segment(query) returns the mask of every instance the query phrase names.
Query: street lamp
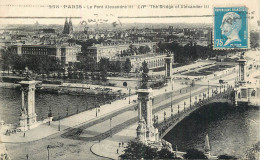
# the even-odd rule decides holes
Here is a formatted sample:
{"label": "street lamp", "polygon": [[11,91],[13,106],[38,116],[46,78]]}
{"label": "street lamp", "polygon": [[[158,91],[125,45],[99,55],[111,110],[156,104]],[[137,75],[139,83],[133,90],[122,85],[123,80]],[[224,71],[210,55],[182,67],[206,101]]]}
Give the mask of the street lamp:
{"label": "street lamp", "polygon": [[68,117],[69,109],[69,108],[67,107],[66,114]]}
{"label": "street lamp", "polygon": [[61,117],[58,111],[59,124],[58,127],[58,131],[60,131],[60,119]]}
{"label": "street lamp", "polygon": [[164,110],[164,120],[166,123],[166,112]]}
{"label": "street lamp", "polygon": [[50,105],[49,107],[49,111],[48,115],[49,121],[49,127],[51,122],[52,120],[52,116],[53,118],[52,113],[52,111]]}
{"label": "street lamp", "polygon": [[130,103],[130,99],[131,89],[129,87],[129,105]]}
{"label": "street lamp", "polygon": [[50,145],[48,145],[47,148],[48,156],[48,160],[49,160],[50,156],[49,158],[49,151]]}
{"label": "street lamp", "polygon": [[171,108],[171,117],[173,117],[173,108]]}
{"label": "street lamp", "polygon": [[94,103],[96,110],[96,118],[98,116],[97,107],[97,98],[95,94],[95,105]]}
{"label": "street lamp", "polygon": [[209,98],[209,79],[208,81],[208,100]]}
{"label": "street lamp", "polygon": [[155,126],[156,123],[156,115],[154,115],[153,120]]}
{"label": "street lamp", "polygon": [[186,103],[184,100],[184,110],[185,112],[185,107]]}
{"label": "street lamp", "polygon": [[97,118],[97,113],[98,115],[97,110],[97,104],[95,105],[96,111],[96,116]]}
{"label": "street lamp", "polygon": [[191,96],[191,85],[190,88],[190,109],[191,107],[191,101],[192,103]]}
{"label": "street lamp", "polygon": [[112,132],[111,128],[112,122],[112,118],[110,118],[110,131],[111,133],[110,134],[112,138]]}
{"label": "street lamp", "polygon": [[172,108],[172,92],[171,94],[171,110]]}

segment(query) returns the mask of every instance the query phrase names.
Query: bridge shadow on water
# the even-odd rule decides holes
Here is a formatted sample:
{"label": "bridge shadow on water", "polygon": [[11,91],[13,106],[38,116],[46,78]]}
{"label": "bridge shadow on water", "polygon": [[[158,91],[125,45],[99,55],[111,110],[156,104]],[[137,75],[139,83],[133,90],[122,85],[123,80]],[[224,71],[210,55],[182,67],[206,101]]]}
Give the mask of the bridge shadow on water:
{"label": "bridge shadow on water", "polygon": [[[255,124],[251,124],[250,119],[259,119],[259,107],[253,106],[240,106],[236,107],[228,103],[211,103],[205,105],[191,113],[190,115],[186,117],[172,128],[170,132],[167,133],[164,139],[172,143],[174,151],[177,145],[178,151],[185,151],[189,149],[195,148],[203,151],[205,138],[206,134],[209,134],[209,137],[212,150],[212,155],[216,155],[227,154],[240,158],[246,149],[246,148],[257,141],[257,134],[258,130]],[[252,136],[256,140],[252,140]]]}

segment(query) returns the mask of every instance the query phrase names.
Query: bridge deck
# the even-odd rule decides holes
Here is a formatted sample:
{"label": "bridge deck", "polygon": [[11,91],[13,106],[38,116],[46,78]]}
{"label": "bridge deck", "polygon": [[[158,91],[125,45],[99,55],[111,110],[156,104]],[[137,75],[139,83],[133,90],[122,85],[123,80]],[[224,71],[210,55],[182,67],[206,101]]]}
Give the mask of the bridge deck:
{"label": "bridge deck", "polygon": [[182,111],[177,114],[173,115],[168,118],[164,119],[165,120],[161,122],[154,125],[159,130],[160,134],[161,139],[162,138],[175,126],[181,121],[188,116],[193,112],[198,109],[208,104],[216,102],[225,102],[233,104],[233,101],[231,96],[232,88],[230,88],[224,92],[217,94],[207,99],[201,101]]}

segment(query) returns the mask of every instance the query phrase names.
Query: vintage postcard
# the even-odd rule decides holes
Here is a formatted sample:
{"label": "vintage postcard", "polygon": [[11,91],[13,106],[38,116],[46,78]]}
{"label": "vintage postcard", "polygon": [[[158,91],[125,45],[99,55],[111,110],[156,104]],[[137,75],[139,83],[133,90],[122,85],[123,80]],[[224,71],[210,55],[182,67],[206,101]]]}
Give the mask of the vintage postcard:
{"label": "vintage postcard", "polygon": [[141,1],[135,0],[94,0],[0,0],[0,160],[77,160],[122,159],[259,159],[260,137],[260,87],[260,39],[259,0],[217,0],[170,0],[166,1],[146,0]]}

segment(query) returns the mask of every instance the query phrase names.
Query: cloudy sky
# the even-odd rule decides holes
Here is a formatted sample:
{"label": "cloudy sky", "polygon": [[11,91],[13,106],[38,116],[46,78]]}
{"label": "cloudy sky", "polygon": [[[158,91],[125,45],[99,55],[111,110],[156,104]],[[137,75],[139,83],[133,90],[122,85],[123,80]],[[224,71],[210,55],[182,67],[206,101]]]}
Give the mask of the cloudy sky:
{"label": "cloudy sky", "polygon": [[[226,6],[245,6],[249,8],[250,17],[255,17],[249,20],[250,26],[257,26],[257,20],[259,20],[259,8],[260,4],[258,0],[219,0],[215,2],[214,0],[166,0],[162,1],[154,0],[143,0],[142,2],[138,0],[90,0],[76,0],[72,1],[68,0],[0,0],[0,24],[32,24],[37,21],[41,24],[64,24],[64,17],[73,17],[73,24],[78,24],[84,20],[88,23],[111,23],[118,20],[123,23],[201,23],[212,23],[213,7]],[[123,6],[128,8],[119,8],[115,9],[111,8],[107,9],[106,4],[110,7],[117,6]],[[164,7],[171,7],[169,8],[160,8],[159,4]],[[53,5],[59,6],[59,8],[53,7]],[[75,8],[70,8],[72,4]],[[181,8],[186,6],[189,8]],[[136,17],[144,17],[142,18],[134,18]]]}

